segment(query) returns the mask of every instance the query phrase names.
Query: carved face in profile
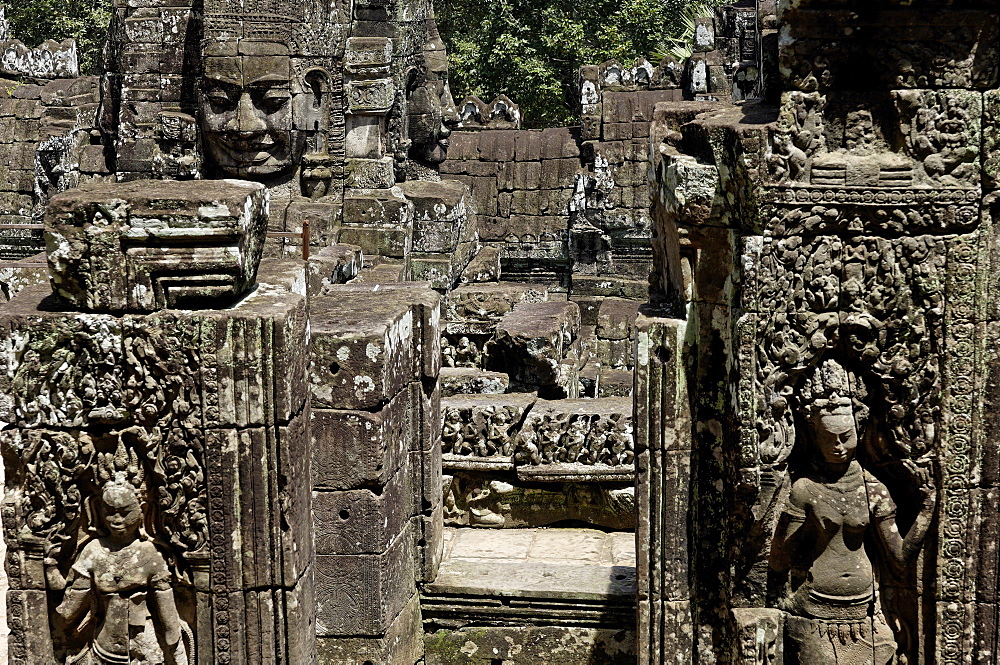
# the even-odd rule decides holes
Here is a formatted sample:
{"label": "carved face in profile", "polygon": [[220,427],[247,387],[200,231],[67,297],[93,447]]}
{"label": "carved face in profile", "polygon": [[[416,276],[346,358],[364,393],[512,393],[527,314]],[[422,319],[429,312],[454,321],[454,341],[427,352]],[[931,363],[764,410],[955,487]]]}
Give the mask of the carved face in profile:
{"label": "carved face in profile", "polygon": [[204,76],[199,93],[200,117],[206,151],[218,169],[227,175],[248,179],[272,178],[290,170],[296,164],[298,152],[292,130],[291,71],[290,58],[286,55],[243,55],[239,56],[205,58]]}
{"label": "carved face in profile", "polygon": [[857,428],[853,414],[850,409],[846,409],[818,414],[813,418],[815,442],[824,461],[828,464],[845,464],[853,460],[858,444]]}
{"label": "carved face in profile", "polygon": [[459,120],[448,82],[448,67],[445,46],[437,32],[436,26],[431,20],[431,30],[423,51],[423,58],[426,72],[422,86],[418,81],[408,93],[408,132],[411,143],[410,157],[418,161],[430,164],[437,164],[445,160],[451,132]]}
{"label": "carved face in profile", "polygon": [[102,494],[100,505],[101,515],[110,537],[114,540],[121,542],[128,542],[136,538],[142,517],[142,511],[140,502],[136,493],[130,486],[113,484],[107,487]]}

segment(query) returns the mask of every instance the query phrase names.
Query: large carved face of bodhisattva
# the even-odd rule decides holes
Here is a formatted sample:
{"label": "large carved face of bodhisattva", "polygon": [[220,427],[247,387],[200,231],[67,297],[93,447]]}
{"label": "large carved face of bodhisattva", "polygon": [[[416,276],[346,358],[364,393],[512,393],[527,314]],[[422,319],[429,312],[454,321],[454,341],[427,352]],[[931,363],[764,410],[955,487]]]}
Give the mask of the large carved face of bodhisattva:
{"label": "large carved face of bodhisattva", "polygon": [[272,178],[292,169],[296,160],[292,120],[290,60],[288,56],[206,57],[204,76],[199,94],[200,118],[206,152],[220,171],[227,175],[248,179]]}
{"label": "large carved face of bodhisattva", "polygon": [[446,159],[451,131],[458,124],[458,116],[448,82],[448,71],[447,58],[444,45],[440,38],[435,36],[425,46],[423,56],[426,69],[425,83],[410,92],[407,109],[409,138],[412,146],[410,152],[411,157],[419,161],[431,164],[438,164]]}

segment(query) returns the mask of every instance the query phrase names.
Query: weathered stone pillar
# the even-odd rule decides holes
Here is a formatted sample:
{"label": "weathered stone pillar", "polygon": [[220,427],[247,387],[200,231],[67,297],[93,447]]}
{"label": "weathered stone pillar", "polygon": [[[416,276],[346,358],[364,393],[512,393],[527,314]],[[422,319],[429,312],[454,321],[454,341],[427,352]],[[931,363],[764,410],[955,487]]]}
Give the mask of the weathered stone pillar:
{"label": "weathered stone pillar", "polygon": [[385,37],[353,37],[348,39],[345,55],[346,141],[345,145],[347,162],[347,188],[388,189],[395,183],[393,156],[387,153],[387,116],[394,103],[396,88],[390,75],[390,66],[392,62],[392,40]]}
{"label": "weathered stone pillar", "polygon": [[312,354],[310,376],[313,411],[313,463],[317,561],[317,628],[320,662],[333,664],[369,662],[375,665],[412,665],[423,656],[423,637],[417,583],[434,580],[442,555],[441,444],[440,392],[437,384],[440,367],[440,297],[423,282],[385,285],[327,286],[311,297]]}
{"label": "weathered stone pillar", "polygon": [[11,586],[7,599],[11,623],[10,663],[61,663],[80,654],[145,662],[212,663],[311,663],[314,659],[309,460],[310,442],[306,379],[307,326],[301,262],[275,262],[258,272],[268,202],[262,185],[235,180],[92,185],[53,197],[46,214],[46,230],[54,295],[45,287],[28,288],[0,311],[2,387],[0,443],[8,479],[2,507]]}
{"label": "weathered stone pillar", "polygon": [[429,280],[435,289],[446,292],[458,284],[460,275],[479,248],[476,225],[472,219],[471,198],[465,185],[455,180],[445,180],[438,182],[412,180],[400,184],[403,194],[413,206],[412,254],[409,261],[413,280]]}
{"label": "weathered stone pillar", "polygon": [[[1000,82],[995,58],[998,17],[994,8],[894,7],[869,15],[823,0],[806,0],[781,9],[782,105],[719,108],[685,120],[677,107],[660,106],[654,126],[656,243],[654,295],[686,312],[693,415],[689,525],[695,662],[856,662],[994,663],[997,651],[996,466],[991,442],[996,358],[991,349],[995,309],[995,91]],[[671,571],[685,571],[685,562],[650,556]],[[865,538],[865,547],[837,548],[855,536]],[[651,492],[650,504],[670,494]]]}
{"label": "weathered stone pillar", "polygon": [[636,500],[638,515],[636,528],[638,595],[638,662],[644,665],[694,662],[694,630],[689,582],[691,443],[691,424],[683,359],[685,322],[656,315],[654,311],[640,313],[636,323],[637,335],[634,406],[636,461]]}

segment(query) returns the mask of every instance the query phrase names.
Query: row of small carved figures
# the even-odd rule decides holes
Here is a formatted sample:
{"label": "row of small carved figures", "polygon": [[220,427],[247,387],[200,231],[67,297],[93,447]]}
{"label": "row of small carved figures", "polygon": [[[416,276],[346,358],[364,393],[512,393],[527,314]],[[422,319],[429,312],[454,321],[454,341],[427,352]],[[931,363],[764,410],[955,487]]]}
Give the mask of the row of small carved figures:
{"label": "row of small carved figures", "polygon": [[442,336],[441,340],[442,348],[442,364],[447,367],[481,367],[483,354],[476,342],[471,340],[466,336],[460,337],[456,345],[452,345],[446,337]]}
{"label": "row of small carved figures", "polygon": [[510,407],[488,407],[477,413],[450,406],[445,412],[442,434],[443,453],[482,458],[512,457],[515,464],[538,465],[558,463],[599,464],[614,466],[634,464],[634,445],[630,418],[623,414],[604,416],[591,414],[567,416],[546,416],[534,422],[530,421],[517,432],[518,410]]}

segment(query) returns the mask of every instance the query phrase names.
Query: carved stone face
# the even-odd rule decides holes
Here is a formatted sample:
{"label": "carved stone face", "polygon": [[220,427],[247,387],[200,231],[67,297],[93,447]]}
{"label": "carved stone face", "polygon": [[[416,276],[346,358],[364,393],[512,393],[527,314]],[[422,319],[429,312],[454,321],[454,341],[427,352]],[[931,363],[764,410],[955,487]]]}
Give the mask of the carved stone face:
{"label": "carved stone face", "polygon": [[426,72],[424,84],[408,92],[408,132],[411,143],[410,157],[424,163],[437,164],[445,160],[452,129],[457,126],[459,119],[448,82],[448,68],[445,47],[434,26],[423,53]]}
{"label": "carved stone face", "polygon": [[854,457],[858,443],[857,430],[853,414],[848,412],[825,414],[816,417],[814,421],[815,442],[825,462],[829,464],[845,464],[851,461]]}
{"label": "carved stone face", "polygon": [[228,175],[247,179],[270,178],[291,170],[298,159],[292,127],[290,58],[286,55],[244,55],[231,57],[205,57],[205,71],[199,94],[200,118],[206,152],[218,169]]}
{"label": "carved stone face", "polygon": [[101,503],[101,510],[104,522],[111,538],[118,541],[127,542],[133,540],[136,536],[142,516],[141,505],[134,491],[129,487],[111,486],[103,492]]}

